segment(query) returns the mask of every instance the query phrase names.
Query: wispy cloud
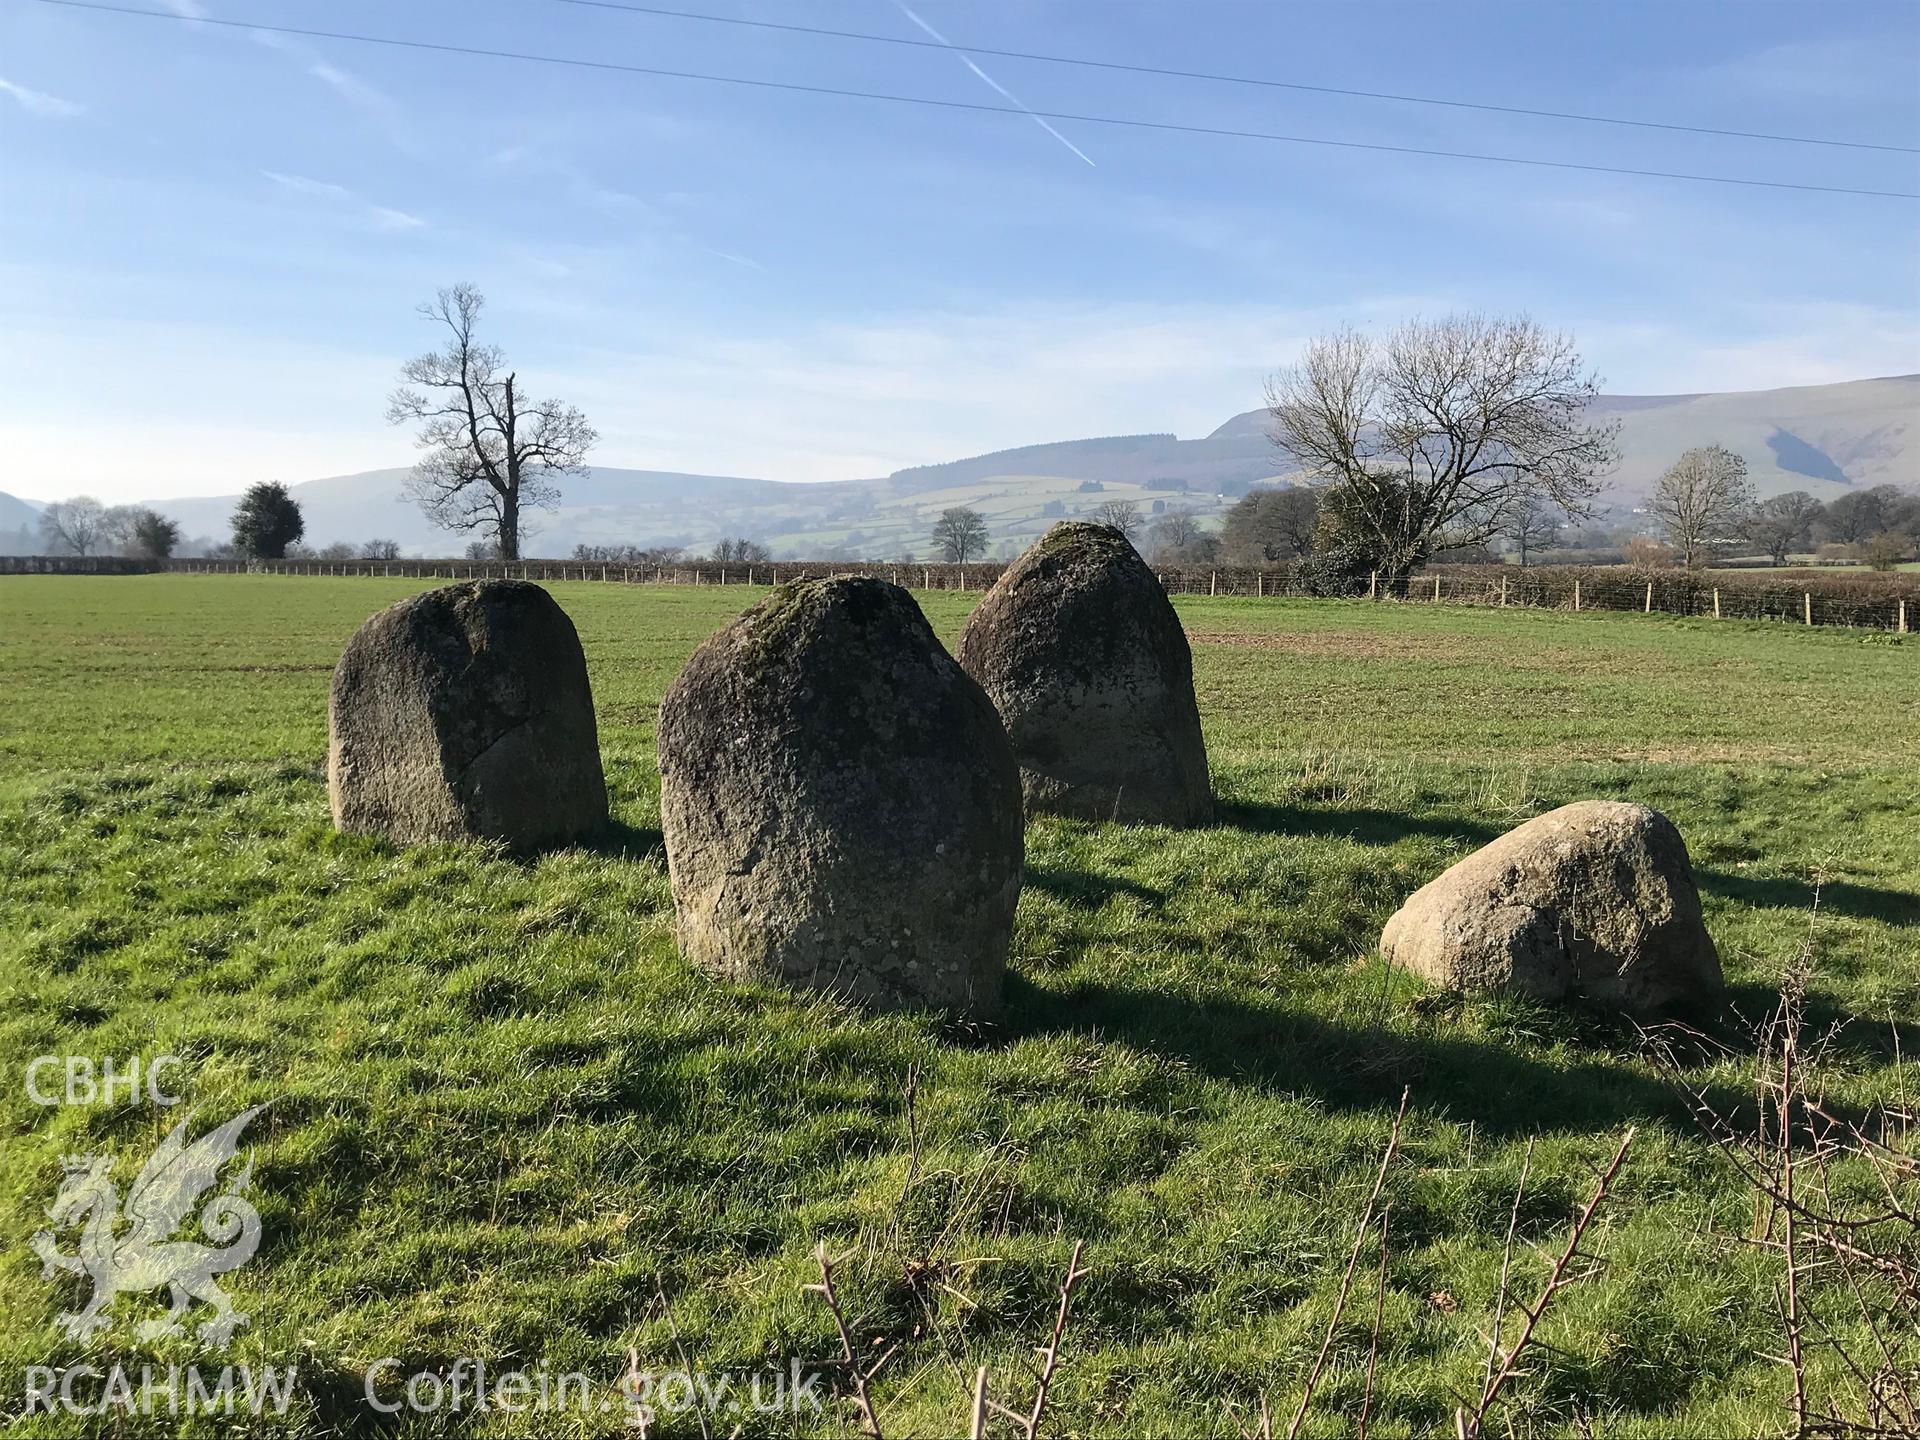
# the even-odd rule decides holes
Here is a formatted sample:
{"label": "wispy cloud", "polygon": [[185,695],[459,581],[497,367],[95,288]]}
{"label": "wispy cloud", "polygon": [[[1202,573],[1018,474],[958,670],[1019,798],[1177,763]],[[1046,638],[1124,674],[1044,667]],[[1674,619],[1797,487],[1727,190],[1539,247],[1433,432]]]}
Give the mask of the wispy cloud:
{"label": "wispy cloud", "polygon": [[267,170],[262,172],[269,180],[282,187],[297,193],[339,199],[352,198],[352,192],[343,186],[306,177]]}
{"label": "wispy cloud", "polygon": [[1089,166],[1094,166],[1096,162],[1044,118],[1032,112],[1026,104],[986,72],[960,49],[901,0],[893,0],[896,6],[906,18],[940,44],[950,49],[972,73],[997,93],[1024,112],[1044,131],[1058,141]]}
{"label": "wispy cloud", "polygon": [[408,212],[376,205],[370,207],[371,214],[382,228],[393,230],[408,230],[422,228],[427,224],[425,220]]}
{"label": "wispy cloud", "polygon": [[348,187],[304,176],[264,169],[261,174],[276,185],[291,192],[328,201],[356,206],[381,230],[400,231],[424,228],[427,222],[421,218],[405,211],[365,201]]}
{"label": "wispy cloud", "polygon": [[10,96],[28,113],[49,118],[74,118],[84,113],[84,107],[78,103],[4,79],[0,79],[0,92]]}
{"label": "wispy cloud", "polygon": [[360,108],[385,114],[392,110],[392,101],[382,92],[350,73],[324,60],[314,60],[308,66],[308,73],[322,81],[348,102]]}
{"label": "wispy cloud", "polygon": [[766,266],[751,258],[701,244],[698,248],[715,257],[741,267],[762,273],[769,273]]}

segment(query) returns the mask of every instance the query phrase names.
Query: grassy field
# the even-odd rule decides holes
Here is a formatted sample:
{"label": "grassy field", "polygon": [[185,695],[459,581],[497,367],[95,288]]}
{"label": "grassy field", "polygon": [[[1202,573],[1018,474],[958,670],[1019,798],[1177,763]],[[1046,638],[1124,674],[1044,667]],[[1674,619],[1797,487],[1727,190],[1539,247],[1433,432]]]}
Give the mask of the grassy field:
{"label": "grassy field", "polygon": [[[1002,1026],[978,1031],[708,983],[676,957],[658,828],[652,721],[664,687],[697,642],[757,592],[553,585],[586,645],[617,825],[604,844],[521,862],[475,846],[404,850],[331,832],[323,776],[327,678],[352,627],[417,584],[258,577],[25,578],[0,580],[0,1135],[0,1417],[22,1434],[108,1433],[103,1419],[21,1417],[25,1366],[188,1361],[192,1345],[132,1338],[153,1297],[123,1298],[116,1328],[83,1345],[52,1329],[84,1287],[44,1280],[30,1247],[70,1151],[112,1152],[122,1187],[177,1116],[138,1105],[37,1107],[18,1082],[34,1055],[186,1056],[175,1085],[209,1124],[271,1101],[250,1131],[263,1250],[226,1282],[251,1317],[228,1360],[300,1366],[299,1392],[276,1434],[369,1433],[363,1377],[384,1356],[398,1377],[468,1356],[616,1380],[631,1346],[653,1371],[682,1363],[653,1298],[662,1287],[693,1366],[741,1373],[838,1352],[811,1255],[827,1242],[857,1341],[902,1342],[874,1385],[887,1435],[960,1433],[975,1366],[989,1366],[996,1398],[1024,1402],[1073,1240],[1088,1244],[1046,1430],[1051,1436],[1235,1435],[1230,1409],[1270,1399],[1284,1431],[1330,1313],[1402,1087],[1412,1092],[1391,1201],[1374,1432],[1451,1434],[1455,1394],[1477,1390],[1515,1183],[1535,1143],[1515,1272],[1529,1293],[1626,1126],[1640,1131],[1591,1243],[1601,1268],[1558,1300],[1496,1433],[1725,1436],[1778,1432],[1787,1418],[1771,1254],[1745,1245],[1753,1203],[1624,1027],[1599,1016],[1434,996],[1381,968],[1372,951],[1382,921],[1413,888],[1517,821],[1578,797],[1631,797],[1667,810],[1688,839],[1737,1007],[1762,1012],[1820,894],[1813,1013],[1838,1028],[1820,1081],[1841,1106],[1908,1092],[1920,992],[1920,644],[1881,634],[1606,614],[1184,598],[1221,817],[1194,833],[1035,821]],[[1347,1434],[1364,1389],[1378,1262],[1369,1248],[1304,1434]],[[621,1417],[467,1413],[397,1424],[399,1433],[612,1434]],[[722,1415],[715,1434],[843,1434],[857,1423],[843,1402],[818,1416]],[[1745,1085],[1738,1062],[1701,1061],[1688,1078],[1730,1097]],[[974,596],[920,597],[950,643]],[[654,1435],[701,1434],[685,1414],[660,1416]]]}

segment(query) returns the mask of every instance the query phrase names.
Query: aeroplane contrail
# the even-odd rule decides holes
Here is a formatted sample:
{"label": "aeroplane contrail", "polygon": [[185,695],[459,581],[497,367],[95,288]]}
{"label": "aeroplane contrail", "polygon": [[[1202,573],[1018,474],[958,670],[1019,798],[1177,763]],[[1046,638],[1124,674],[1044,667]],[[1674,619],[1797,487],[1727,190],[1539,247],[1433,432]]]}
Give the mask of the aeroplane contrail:
{"label": "aeroplane contrail", "polygon": [[1044,118],[1033,113],[1026,104],[987,73],[960,49],[901,0],[892,0],[897,8],[913,23],[940,44],[952,50],[967,68],[996,92],[1029,115],[1039,127],[1058,141],[1089,166],[1095,166],[1095,162]]}

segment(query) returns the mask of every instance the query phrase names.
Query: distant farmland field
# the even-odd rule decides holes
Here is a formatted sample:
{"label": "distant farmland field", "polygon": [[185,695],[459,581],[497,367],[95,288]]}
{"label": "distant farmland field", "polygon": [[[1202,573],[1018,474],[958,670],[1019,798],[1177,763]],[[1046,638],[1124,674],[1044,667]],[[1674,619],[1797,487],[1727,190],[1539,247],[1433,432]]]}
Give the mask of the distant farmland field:
{"label": "distant farmland field", "polygon": [[[0,1354],[7,1368],[168,1358],[167,1346],[69,1342],[51,1328],[78,1291],[42,1279],[28,1248],[71,1152],[147,1153],[164,1130],[145,1108],[37,1108],[12,1079],[38,1054],[185,1055],[179,1088],[214,1115],[272,1101],[251,1132],[264,1248],[227,1282],[251,1319],[234,1356],[301,1366],[288,1434],[358,1433],[366,1367],[394,1355],[409,1373],[453,1356],[518,1357],[616,1382],[632,1347],[656,1371],[679,1364],[658,1289],[696,1366],[735,1373],[839,1352],[832,1319],[805,1285],[825,1242],[856,1339],[902,1342],[873,1388],[888,1435],[961,1433],[976,1366],[1011,1401],[1048,1332],[1072,1241],[1087,1242],[1046,1433],[1224,1435],[1266,1395],[1284,1430],[1324,1336],[1401,1090],[1411,1095],[1391,1201],[1372,1422],[1381,1435],[1451,1431],[1456,1394],[1478,1393],[1516,1183],[1534,1141],[1513,1272],[1528,1297],[1628,1125],[1640,1131],[1588,1246],[1600,1267],[1557,1299],[1503,1413],[1514,1433],[1718,1436],[1778,1431],[1788,1420],[1772,1251],[1749,1245],[1755,1202],[1623,1025],[1574,1012],[1433,996],[1378,964],[1380,924],[1412,889],[1519,820],[1582,797],[1639,799],[1671,814],[1688,841],[1736,1007],[1758,1017],[1813,926],[1812,1016],[1832,1034],[1819,1077],[1830,1105],[1850,1115],[1920,1090],[1920,640],[1867,631],[1541,610],[1181,597],[1221,811],[1215,827],[1184,833],[1034,820],[1002,1026],[974,1031],[709,983],[677,957],[659,832],[652,728],[661,693],[698,641],[757,595],[746,587],[549,586],[582,633],[617,826],[604,845],[517,861],[475,846],[402,849],[332,833],[323,775],[329,671],[362,618],[429,581],[163,575],[0,579],[0,1125]],[[1378,1252],[1367,1250],[1303,1434],[1346,1434],[1365,1390]],[[1701,1046],[1685,1078],[1734,1105],[1750,1094],[1745,1061]],[[853,1433],[854,1411],[837,1403],[817,1417],[739,1416],[746,1434]],[[977,596],[940,591],[919,598],[949,644]],[[544,1434],[525,1416],[468,1417],[482,1434]],[[38,1418],[18,1433],[86,1433],[87,1420]],[[630,1434],[612,1414],[583,1418],[577,1434]],[[655,1433],[698,1434],[685,1415]]]}

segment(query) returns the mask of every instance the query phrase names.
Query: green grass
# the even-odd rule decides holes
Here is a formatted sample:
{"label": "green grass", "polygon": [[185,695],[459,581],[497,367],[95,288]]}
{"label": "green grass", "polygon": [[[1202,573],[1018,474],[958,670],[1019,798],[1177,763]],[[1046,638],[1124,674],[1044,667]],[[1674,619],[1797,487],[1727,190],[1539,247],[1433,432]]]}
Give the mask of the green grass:
{"label": "green grass", "polygon": [[[23,1434],[94,1434],[106,1421],[20,1416],[23,1366],[193,1358],[179,1342],[135,1343],[127,1320],[155,1314],[151,1296],[122,1299],[116,1329],[83,1346],[51,1329],[81,1287],[44,1281],[28,1247],[71,1151],[113,1152],[121,1187],[175,1117],[142,1107],[35,1107],[17,1080],[36,1054],[187,1056],[179,1087],[208,1123],[271,1100],[251,1132],[264,1249],[228,1283],[252,1318],[229,1359],[301,1366],[292,1434],[363,1433],[365,1367],[395,1355],[408,1373],[466,1355],[616,1378],[630,1344],[653,1370],[678,1363],[652,1301],[658,1274],[696,1366],[741,1371],[835,1352],[831,1320],[805,1284],[817,1242],[848,1253],[840,1281],[860,1337],[904,1340],[876,1386],[889,1434],[953,1434],[977,1364],[1014,1400],[1074,1238],[1089,1245],[1048,1433],[1233,1435],[1227,1402],[1291,1411],[1331,1310],[1354,1226],[1403,1086],[1412,1088],[1403,1159],[1388,1177],[1392,1232],[1375,1423],[1378,1434],[1451,1432],[1452,1393],[1476,1386],[1512,1194],[1527,1143],[1537,1140],[1522,1237],[1553,1246],[1628,1124],[1641,1130],[1594,1241],[1604,1268],[1561,1298],[1506,1412],[1515,1433],[1714,1436],[1778,1430],[1786,1412],[1770,1258],[1743,1246],[1752,1203],[1620,1024],[1579,1013],[1433,997],[1376,963],[1378,927],[1410,890],[1516,821],[1577,797],[1632,797],[1667,810],[1688,838],[1737,1006],[1757,1014],[1806,931],[1816,872],[1823,875],[1814,1013],[1841,1026],[1822,1080],[1838,1105],[1863,1105],[1913,1087],[1893,1043],[1920,1013],[1920,645],[1866,633],[1633,616],[1239,600],[1185,600],[1222,822],[1194,833],[1035,821],[1002,1026],[977,1031],[709,983],[676,956],[659,838],[652,724],[661,692],[695,644],[757,591],[553,585],[588,651],[617,826],[607,843],[521,862],[476,846],[404,850],[331,832],[323,776],[327,676],[351,628],[415,583],[254,577],[24,578],[0,582],[0,863],[0,1412]],[[1374,1294],[1370,1251],[1307,1433],[1345,1434],[1360,1400]],[[466,1422],[483,1434],[618,1434],[616,1419],[490,1416]],[[921,603],[950,642],[974,597],[931,593]],[[1729,1095],[1744,1083],[1729,1060],[1690,1076]],[[854,1427],[844,1404],[797,1428],[827,1435]],[[747,1435],[793,1433],[794,1421],[739,1415]],[[1529,1290],[1546,1264],[1530,1249],[1515,1264]],[[654,1433],[698,1434],[684,1414]]]}

